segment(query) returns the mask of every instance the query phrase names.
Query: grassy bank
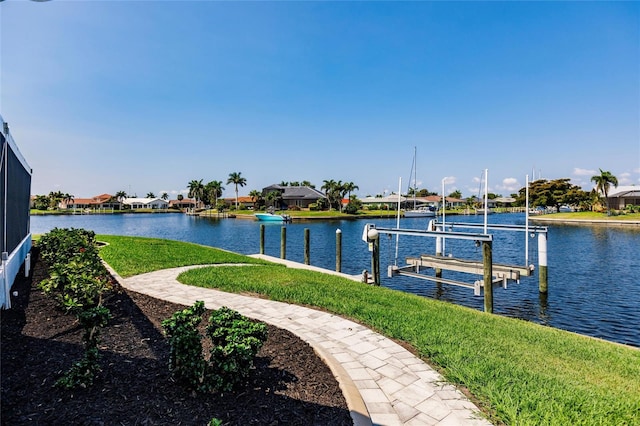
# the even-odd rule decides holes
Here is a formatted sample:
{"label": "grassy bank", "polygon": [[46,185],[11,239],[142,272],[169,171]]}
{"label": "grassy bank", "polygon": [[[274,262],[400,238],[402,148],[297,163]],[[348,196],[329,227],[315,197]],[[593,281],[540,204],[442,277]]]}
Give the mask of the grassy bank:
{"label": "grassy bank", "polygon": [[626,213],[622,214],[608,215],[605,213],[587,211],[583,212],[574,212],[558,213],[536,216],[531,216],[532,219],[538,219],[536,218],[547,219],[575,220],[606,221],[631,221],[640,222],[640,213]]}
{"label": "grassy bank", "polygon": [[[496,422],[516,425],[564,424],[625,425],[640,424],[640,351],[635,349],[573,334],[523,321],[487,314],[470,309],[383,288],[369,286],[330,275],[275,266],[256,267],[229,266],[191,270],[178,277],[187,284],[221,289],[225,291],[260,294],[271,299],[319,307],[356,320],[390,337],[407,342],[426,360],[436,366],[449,381],[467,387]],[[111,242],[101,252],[105,260],[121,274],[128,275],[191,263],[235,263],[244,261],[254,263],[254,259],[192,244],[128,237],[99,236],[99,240]]]}
{"label": "grassy bank", "polygon": [[114,236],[110,235],[97,235],[98,241],[108,243],[100,251],[101,256],[122,278],[163,269],[190,265],[247,263],[256,264],[267,264],[267,262],[231,252],[200,245],[169,240],[150,238]]}

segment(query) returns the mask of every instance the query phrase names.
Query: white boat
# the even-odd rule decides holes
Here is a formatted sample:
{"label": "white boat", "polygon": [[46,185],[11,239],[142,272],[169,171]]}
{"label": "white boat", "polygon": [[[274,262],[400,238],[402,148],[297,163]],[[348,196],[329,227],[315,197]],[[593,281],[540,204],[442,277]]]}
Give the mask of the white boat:
{"label": "white boat", "polygon": [[279,215],[267,212],[265,213],[255,213],[254,215],[259,221],[274,222],[287,222],[291,221],[291,217],[288,215]]}
{"label": "white boat", "polygon": [[412,168],[413,179],[414,183],[413,194],[413,209],[405,210],[403,215],[405,218],[428,217],[435,217],[436,213],[435,208],[427,205],[423,205],[417,206],[416,203],[417,177],[417,170],[416,166],[417,156],[417,150],[414,146],[414,156]]}
{"label": "white boat", "polygon": [[435,217],[436,213],[435,208],[428,206],[421,206],[413,209],[404,211],[404,216],[409,218],[414,217]]}
{"label": "white boat", "polygon": [[493,214],[493,209],[489,208],[488,209],[482,208],[476,208],[475,210],[476,214],[480,214],[484,215],[486,211],[486,214]]}

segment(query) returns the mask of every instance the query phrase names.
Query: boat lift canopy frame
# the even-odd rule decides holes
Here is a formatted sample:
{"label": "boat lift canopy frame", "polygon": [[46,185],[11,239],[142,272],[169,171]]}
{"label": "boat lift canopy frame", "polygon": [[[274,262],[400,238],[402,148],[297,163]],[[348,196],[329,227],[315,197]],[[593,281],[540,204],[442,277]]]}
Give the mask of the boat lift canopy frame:
{"label": "boat lift canopy frame", "polygon": [[[450,259],[440,256],[420,256],[406,259],[408,265],[404,267],[389,266],[388,272],[390,277],[394,275],[404,275],[449,284],[473,288],[476,295],[480,295],[480,289],[484,286],[485,312],[493,312],[493,284],[502,284],[505,288],[508,280],[515,280],[519,282],[520,273],[528,277],[533,270],[533,265],[528,265],[528,253],[525,254],[525,266],[507,265],[496,265],[496,275],[494,279],[492,255],[492,249],[493,235],[485,233],[459,232],[452,230],[456,228],[487,229],[498,230],[529,232],[539,234],[539,262],[544,272],[545,278],[545,293],[546,291],[546,245],[547,227],[522,225],[496,225],[465,223],[439,223],[431,221],[427,230],[405,229],[399,228],[376,228],[374,224],[366,224],[363,235],[364,240],[374,244],[379,244],[379,238],[378,234],[415,236],[437,238],[439,243],[443,243],[445,239],[470,240],[483,247],[483,262],[478,262],[461,260],[464,265],[457,265],[451,270],[457,270],[461,272],[475,273],[482,264],[483,276],[483,281],[478,280],[473,284],[441,278],[439,271],[451,265]],[[372,262],[374,273],[374,281],[379,285],[379,251],[374,248]],[[420,267],[435,268],[437,277],[419,274]],[[528,252],[528,244],[526,250]]]}

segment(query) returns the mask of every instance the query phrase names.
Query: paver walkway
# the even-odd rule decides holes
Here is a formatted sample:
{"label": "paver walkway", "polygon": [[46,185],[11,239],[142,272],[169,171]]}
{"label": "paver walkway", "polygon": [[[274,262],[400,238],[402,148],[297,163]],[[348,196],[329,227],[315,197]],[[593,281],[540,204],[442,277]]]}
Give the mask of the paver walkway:
{"label": "paver walkway", "polygon": [[[339,383],[349,407],[355,425],[491,425],[479,413],[478,408],[453,386],[445,382],[442,376],[417,357],[391,340],[359,324],[335,315],[299,306],[180,284],[175,278],[182,272],[193,267],[181,267],[149,273],[118,280],[125,288],[157,298],[180,304],[191,305],[197,300],[203,300],[207,309],[217,309],[223,306],[233,309],[248,317],[269,323],[292,332],[311,345],[332,371]],[[306,268],[306,265],[283,261],[291,266]]]}

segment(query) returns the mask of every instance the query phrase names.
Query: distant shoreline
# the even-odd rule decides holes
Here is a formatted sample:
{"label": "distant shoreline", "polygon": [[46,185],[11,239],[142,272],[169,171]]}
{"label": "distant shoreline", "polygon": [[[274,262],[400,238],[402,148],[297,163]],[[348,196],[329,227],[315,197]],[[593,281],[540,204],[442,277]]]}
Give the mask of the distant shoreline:
{"label": "distant shoreline", "polygon": [[640,221],[632,220],[599,219],[576,219],[560,218],[548,217],[552,215],[543,216],[529,217],[530,221],[535,223],[568,225],[581,226],[607,226],[640,227]]}

